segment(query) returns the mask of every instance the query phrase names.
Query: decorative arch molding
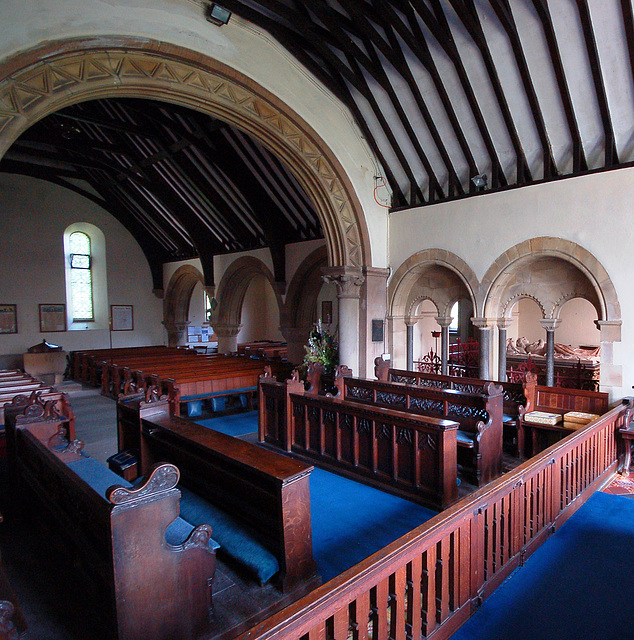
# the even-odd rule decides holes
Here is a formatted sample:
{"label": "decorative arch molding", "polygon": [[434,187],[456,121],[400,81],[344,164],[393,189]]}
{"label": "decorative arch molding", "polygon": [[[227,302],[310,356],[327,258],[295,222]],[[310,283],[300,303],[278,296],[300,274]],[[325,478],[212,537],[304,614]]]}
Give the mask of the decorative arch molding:
{"label": "decorative arch molding", "polygon": [[410,293],[421,275],[437,267],[443,267],[457,276],[465,287],[466,292],[472,303],[475,311],[476,307],[476,296],[480,286],[475,274],[466,262],[456,255],[448,251],[439,249],[426,249],[411,256],[401,264],[395,273],[388,286],[388,314],[394,317],[406,316],[413,309],[410,305]]}
{"label": "decorative arch molding", "polygon": [[501,310],[500,317],[508,317],[511,310],[515,305],[518,302],[522,299],[530,299],[538,306],[544,318],[546,317],[546,312],[544,306],[538,297],[525,292],[521,292],[509,297],[501,306]]}
{"label": "decorative arch molding", "polygon": [[183,265],[176,270],[170,279],[166,291],[164,301],[164,324],[167,326],[181,325],[186,326],[188,323],[190,302],[193,291],[198,283],[204,285],[204,278],[202,273],[192,265]]}
{"label": "decorative arch molding", "polygon": [[[522,242],[504,252],[489,268],[482,281],[483,300],[482,307],[484,317],[500,317],[504,315],[504,310],[509,308],[509,300],[505,300],[504,292],[509,278],[532,261],[541,258],[549,257],[561,260],[575,267],[585,278],[591,290],[584,294],[579,291],[563,293],[553,306],[551,313],[555,318],[564,302],[574,297],[583,297],[590,300],[597,308],[599,321],[615,322],[621,320],[621,310],[615,288],[606,270],[590,252],[574,242],[560,238],[546,237],[538,237]],[[539,303],[545,316],[543,304]]]}
{"label": "decorative arch molding", "polygon": [[136,97],[160,100],[188,107],[232,124],[254,137],[287,164],[315,205],[325,235],[330,266],[363,266],[371,263],[370,246],[367,229],[360,205],[340,163],[315,131],[286,105],[254,81],[223,64],[197,52],[163,42],[126,36],[62,40],[21,53],[2,62],[6,73],[0,80],[0,158],[23,132],[40,119],[69,105],[88,100],[113,97]]}
{"label": "decorative arch molding", "polygon": [[280,314],[282,309],[282,302],[281,297],[275,288],[274,276],[268,267],[260,260],[251,256],[243,256],[234,261],[226,270],[218,287],[216,296],[219,306],[212,316],[212,324],[217,333],[228,327],[239,328],[241,321],[242,307],[247,290],[253,278],[257,276],[262,276],[268,280],[275,294]]}
{"label": "decorative arch molding", "polygon": [[406,319],[413,319],[418,314],[414,314],[414,310],[419,306],[426,301],[431,302],[434,306],[437,315],[441,314],[436,302],[430,296],[422,295],[414,298],[409,302],[408,307],[405,314]]}

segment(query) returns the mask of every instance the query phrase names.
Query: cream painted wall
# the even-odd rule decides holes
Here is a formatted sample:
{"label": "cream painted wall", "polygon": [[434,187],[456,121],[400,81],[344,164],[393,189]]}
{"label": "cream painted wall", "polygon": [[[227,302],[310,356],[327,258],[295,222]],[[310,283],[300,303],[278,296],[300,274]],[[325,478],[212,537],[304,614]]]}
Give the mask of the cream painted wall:
{"label": "cream painted wall", "polygon": [[634,288],[630,285],[634,279],[634,261],[628,259],[634,240],[634,169],[628,168],[548,183],[395,213],[390,216],[390,264],[393,273],[408,257],[426,248],[446,249],[461,257],[474,271],[480,280],[497,257],[510,248],[531,238],[543,236],[560,237],[578,244],[595,256],[606,270],[614,286],[620,303],[623,322],[621,342],[613,344],[615,372],[622,371],[621,383],[614,386],[614,398],[629,394],[634,377]]}
{"label": "cream painted wall", "polygon": [[278,306],[274,292],[268,280],[262,276],[256,276],[251,282],[246,292],[242,312],[241,322],[243,327],[237,337],[238,343],[250,342],[260,340],[285,341],[279,330],[280,323]]}
{"label": "cream painted wall", "polygon": [[17,305],[19,334],[0,335],[0,355],[21,354],[29,347],[45,339],[61,346],[67,351],[86,348],[107,348],[110,344],[110,333],[107,329],[58,332],[43,334],[39,331],[39,303],[66,303],[64,264],[63,231],[73,222],[88,222],[98,227],[105,236],[107,264],[108,304],[134,305],[134,331],[111,332],[113,347],[133,345],[164,344],[165,336],[162,325],[162,302],[152,294],[152,281],[148,264],[139,246],[119,222],[95,204],[64,188],[31,178],[0,173],[0,219],[3,231],[0,235],[0,303]]}
{"label": "cream painted wall", "polygon": [[349,113],[334,96],[285,51],[268,34],[236,16],[232,16],[229,24],[220,28],[209,23],[204,16],[203,3],[192,0],[42,0],[36,3],[21,0],[1,0],[0,5],[0,23],[3,28],[3,36],[0,40],[0,66],[3,58],[50,40],[103,35],[146,37],[191,49],[226,64],[253,79],[277,96],[313,127],[340,161],[357,194],[370,229],[371,237],[372,266],[387,267],[387,209],[380,207],[373,199],[374,177],[381,174],[381,170]]}

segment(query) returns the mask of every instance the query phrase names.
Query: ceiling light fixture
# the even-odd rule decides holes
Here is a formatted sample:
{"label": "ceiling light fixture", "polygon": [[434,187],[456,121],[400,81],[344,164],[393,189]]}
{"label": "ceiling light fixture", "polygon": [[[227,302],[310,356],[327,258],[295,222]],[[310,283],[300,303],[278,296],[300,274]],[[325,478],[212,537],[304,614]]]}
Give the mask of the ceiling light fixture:
{"label": "ceiling light fixture", "polygon": [[488,180],[486,174],[480,174],[472,177],[471,180],[477,189],[482,189],[486,188]]}
{"label": "ceiling light fixture", "polygon": [[231,16],[231,11],[224,8],[215,3],[211,3],[206,16],[208,21],[218,26],[222,26],[227,24]]}

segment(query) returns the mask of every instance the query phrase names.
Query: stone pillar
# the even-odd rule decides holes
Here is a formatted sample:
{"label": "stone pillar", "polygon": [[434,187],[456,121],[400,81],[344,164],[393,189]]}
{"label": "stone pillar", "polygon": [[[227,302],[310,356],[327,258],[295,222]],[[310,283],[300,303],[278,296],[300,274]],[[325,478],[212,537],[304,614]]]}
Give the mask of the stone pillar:
{"label": "stone pillar", "polygon": [[312,327],[303,328],[301,327],[295,327],[281,326],[280,331],[284,337],[287,343],[287,358],[290,363],[298,365],[303,363],[306,352],[304,347],[308,344],[308,338]]}
{"label": "stone pillar", "polygon": [[449,328],[453,320],[453,317],[436,317],[435,319],[441,328],[441,375],[448,375],[449,345]]}
{"label": "stone pillar", "polygon": [[506,353],[507,331],[508,327],[512,324],[512,318],[502,317],[504,318],[498,318],[497,322],[499,339],[498,350],[498,381],[502,382],[506,382],[507,378],[506,368]]}
{"label": "stone pillar", "polygon": [[611,393],[613,389],[623,387],[622,365],[618,365],[614,363],[614,343],[621,342],[621,332],[622,320],[597,320],[595,323],[600,332],[600,345],[601,349],[600,358],[600,390],[606,392]]}
{"label": "stone pillar", "polygon": [[190,322],[178,323],[163,321],[163,324],[167,330],[168,340],[168,346],[173,347],[179,346],[187,344],[187,328]]}
{"label": "stone pillar", "polygon": [[490,354],[490,332],[491,328],[489,319],[481,317],[473,317],[471,320],[475,327],[479,329],[479,376],[481,379],[488,380],[490,376],[489,370]]}
{"label": "stone pillar", "polygon": [[213,328],[218,338],[218,354],[228,354],[237,352],[237,336],[243,325],[229,325],[213,324]]}
{"label": "stone pillar", "polygon": [[407,336],[407,364],[406,368],[410,371],[414,370],[414,327],[418,321],[412,320],[407,320],[405,321]]}
{"label": "stone pillar", "polygon": [[546,386],[554,387],[554,343],[555,345],[554,335],[555,329],[560,325],[561,321],[558,319],[541,319],[540,323],[546,331]]}
{"label": "stone pillar", "polygon": [[338,315],[339,355],[340,364],[346,364],[357,376],[359,371],[359,347],[360,289],[365,280],[359,268],[341,267],[339,268],[325,268],[323,277],[324,281],[335,284],[337,288],[337,292],[339,311]]}

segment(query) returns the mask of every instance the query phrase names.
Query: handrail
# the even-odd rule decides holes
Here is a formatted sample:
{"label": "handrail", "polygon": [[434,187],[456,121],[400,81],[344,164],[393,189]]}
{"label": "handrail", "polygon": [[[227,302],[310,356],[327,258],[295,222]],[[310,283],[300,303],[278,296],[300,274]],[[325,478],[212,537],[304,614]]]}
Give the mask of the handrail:
{"label": "handrail", "polygon": [[413,626],[413,637],[447,638],[472,615],[474,609],[531,553],[595,491],[608,481],[616,470],[618,460],[616,440],[617,430],[624,425],[631,404],[624,404],[615,408],[469,496],[312,592],[239,636],[239,640],[295,640],[310,632],[314,636],[345,640],[351,627],[359,639],[406,638],[406,626]]}

